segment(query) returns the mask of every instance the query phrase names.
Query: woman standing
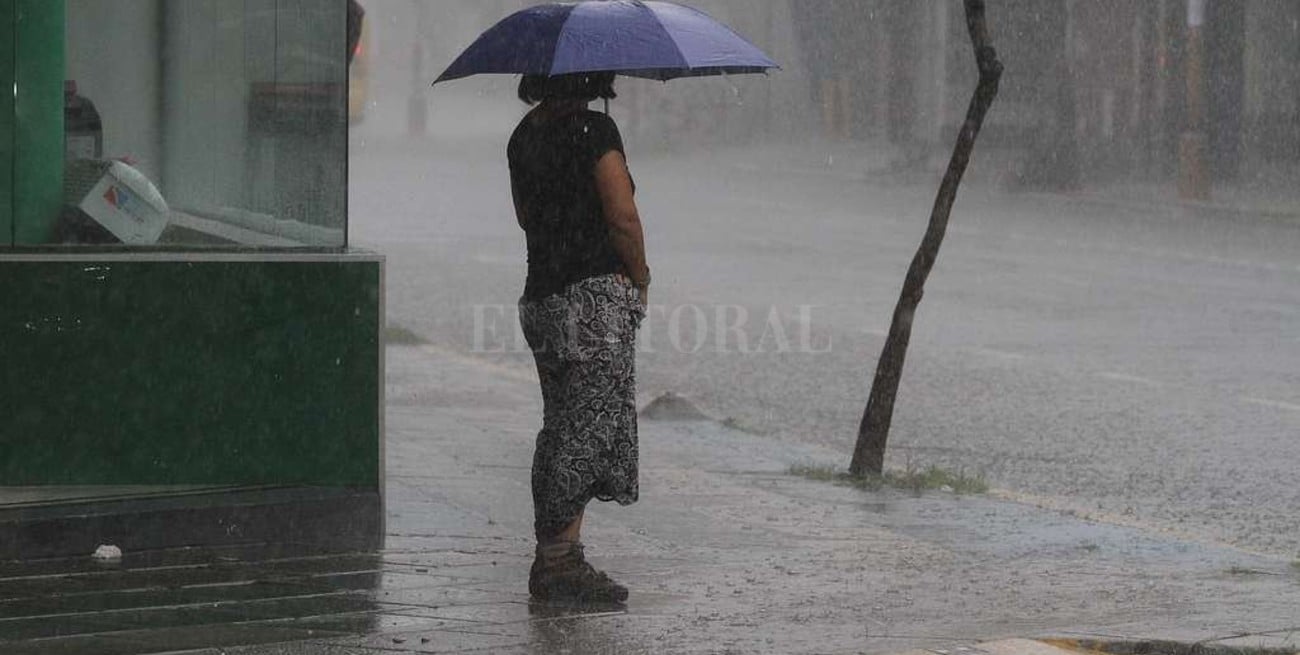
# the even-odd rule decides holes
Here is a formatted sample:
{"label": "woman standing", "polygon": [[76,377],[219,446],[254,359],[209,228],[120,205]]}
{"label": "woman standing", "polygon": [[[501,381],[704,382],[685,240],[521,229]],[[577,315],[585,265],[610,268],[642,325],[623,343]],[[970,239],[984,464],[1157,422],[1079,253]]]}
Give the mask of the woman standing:
{"label": "woman standing", "polygon": [[645,261],[643,234],[620,134],[609,116],[588,110],[590,101],[613,98],[613,72],[550,76],[525,75],[519,86],[520,100],[537,106],[522,119],[507,148],[517,220],[527,234],[528,274],[520,309],[522,328],[537,363],[544,405],[543,425],[537,439],[532,475],[537,550],[528,585],[534,598],[622,603],[628,590],[586,563],[580,536],[585,507],[593,499],[629,505],[638,499],[638,454],[634,373],[636,331],[645,314],[650,273]]}

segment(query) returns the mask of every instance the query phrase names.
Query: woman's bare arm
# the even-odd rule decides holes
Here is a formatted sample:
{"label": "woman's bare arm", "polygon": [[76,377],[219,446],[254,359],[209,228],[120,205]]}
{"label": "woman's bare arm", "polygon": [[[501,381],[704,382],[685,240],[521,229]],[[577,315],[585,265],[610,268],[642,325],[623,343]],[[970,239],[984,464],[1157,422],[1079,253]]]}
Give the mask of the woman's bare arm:
{"label": "woman's bare arm", "polygon": [[637,286],[643,288],[648,285],[650,272],[646,263],[643,230],[634,198],[631,178],[628,172],[624,155],[615,149],[604,155],[597,163],[595,171],[596,184],[601,198],[604,218],[609,228],[613,246],[623,262],[625,272]]}

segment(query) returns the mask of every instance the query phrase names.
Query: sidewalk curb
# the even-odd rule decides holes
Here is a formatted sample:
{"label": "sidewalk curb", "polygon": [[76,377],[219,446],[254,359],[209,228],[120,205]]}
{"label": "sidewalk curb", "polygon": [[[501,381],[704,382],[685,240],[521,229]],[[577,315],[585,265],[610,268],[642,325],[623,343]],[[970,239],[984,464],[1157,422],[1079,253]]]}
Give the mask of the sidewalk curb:
{"label": "sidewalk curb", "polygon": [[[1179,655],[1183,653],[1226,653],[1239,652],[1244,649],[1198,643],[1186,643],[1163,641],[1136,641],[1126,640],[1113,642],[1097,639],[1075,638],[1009,638],[953,648],[933,649],[915,649],[901,652],[895,655],[1133,655],[1141,653],[1149,655]],[[1294,651],[1290,648],[1273,648],[1247,649],[1286,655]]]}
{"label": "sidewalk curb", "polygon": [[1099,651],[1067,647],[1068,640],[1044,640],[1020,638],[1005,639],[978,643],[970,646],[961,646],[953,648],[931,649],[916,649],[902,652],[895,655],[1079,655],[1083,653],[1099,653]]}
{"label": "sidewalk curb", "polygon": [[[1163,640],[1134,640],[1118,639],[1114,640],[1081,638],[1044,638],[1042,642],[1062,648],[1077,655],[1188,655],[1196,653],[1204,655],[1217,655],[1239,654],[1247,652],[1261,655],[1266,653],[1274,655],[1300,655],[1300,648],[1289,646],[1267,646],[1262,643],[1249,647],[1234,647],[1222,642],[1232,640],[1186,642]],[[1235,638],[1245,638],[1251,635],[1242,635]],[[1261,633],[1257,637],[1262,639],[1265,635]]]}

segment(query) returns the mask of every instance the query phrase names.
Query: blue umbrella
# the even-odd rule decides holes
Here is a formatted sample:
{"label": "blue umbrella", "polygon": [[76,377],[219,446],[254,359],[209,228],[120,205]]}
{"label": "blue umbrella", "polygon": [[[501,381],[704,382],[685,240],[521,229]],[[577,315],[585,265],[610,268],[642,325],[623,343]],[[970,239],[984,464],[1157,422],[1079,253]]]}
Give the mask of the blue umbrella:
{"label": "blue umbrella", "polygon": [[778,66],[759,49],[703,12],[670,2],[631,0],[591,0],[584,2],[539,5],[516,12],[485,32],[436,80],[434,84],[477,74],[536,74],[552,76],[573,73],[612,71],[622,75],[662,80],[684,77],[727,74],[761,73]]}

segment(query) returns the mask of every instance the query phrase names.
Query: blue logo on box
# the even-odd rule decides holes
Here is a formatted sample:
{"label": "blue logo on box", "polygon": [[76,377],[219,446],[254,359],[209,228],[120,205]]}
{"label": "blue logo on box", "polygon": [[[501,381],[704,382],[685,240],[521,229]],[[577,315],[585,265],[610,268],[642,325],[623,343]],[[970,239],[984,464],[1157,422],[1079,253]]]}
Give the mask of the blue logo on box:
{"label": "blue logo on box", "polygon": [[145,219],[142,214],[141,209],[141,200],[127,190],[111,184],[103,196],[109,204],[133,217],[139,223],[144,223]]}

